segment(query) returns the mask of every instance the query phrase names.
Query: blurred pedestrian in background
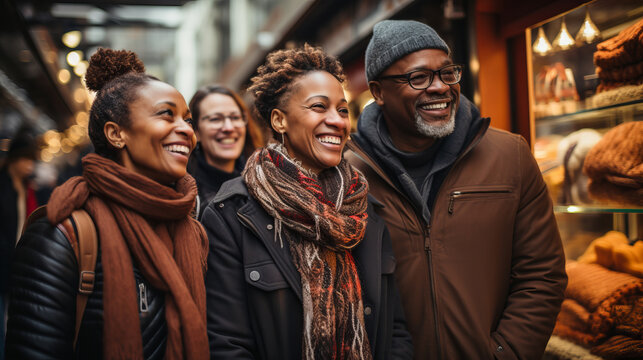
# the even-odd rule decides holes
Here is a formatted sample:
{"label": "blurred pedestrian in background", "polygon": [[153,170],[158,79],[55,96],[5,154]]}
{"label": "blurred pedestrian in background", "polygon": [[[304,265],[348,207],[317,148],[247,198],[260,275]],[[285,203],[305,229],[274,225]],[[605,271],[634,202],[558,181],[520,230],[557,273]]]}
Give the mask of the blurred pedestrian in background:
{"label": "blurred pedestrian in background", "polygon": [[[202,226],[191,217],[197,194],[195,181],[186,171],[189,156],[196,143],[188,107],[183,97],[175,88],[145,73],[143,65],[133,52],[99,49],[91,58],[86,78],[88,88],[97,92],[90,114],[89,134],[96,152],[83,157],[83,175],[71,179],[55,189],[47,206],[47,216],[28,227],[16,250],[12,270],[12,285],[7,336],[7,356],[12,359],[98,359],[103,358],[152,359],[209,359],[206,327],[204,275],[208,243]],[[70,243],[58,225],[76,209],[84,209],[91,216],[98,232],[99,244],[98,259],[95,268],[95,285],[86,305],[75,348],[76,299],[79,287],[78,265]]]}
{"label": "blurred pedestrian in background", "polygon": [[[35,191],[30,181],[34,171],[37,152],[37,145],[27,129],[20,129],[11,141],[9,149],[3,164],[0,168],[0,349],[4,350],[4,340],[6,323],[5,318],[8,297],[11,259],[17,242],[19,238],[25,221],[28,216],[38,205]],[[4,359],[4,351],[0,351],[0,359]]]}
{"label": "blurred pedestrian in background", "polygon": [[372,210],[374,205],[368,201],[368,186],[362,174],[342,159],[342,152],[350,131],[347,100],[342,87],[344,72],[339,62],[319,49],[307,45],[303,48],[276,51],[268,55],[265,65],[261,66],[249,89],[254,95],[258,113],[278,141],[256,151],[249,159],[241,177],[225,183],[205,210],[202,220],[210,241],[206,286],[208,302],[208,332],[213,359],[409,359],[412,355],[410,336],[406,330],[393,274],[395,266],[389,235],[384,223]]}
{"label": "blurred pedestrian in background", "polygon": [[197,147],[191,156],[187,171],[195,178],[198,187],[197,210],[197,219],[201,218],[203,211],[224,182],[240,175],[247,159],[255,149],[264,145],[262,133],[248,109],[240,97],[233,90],[221,85],[211,85],[200,88],[193,96],[189,104],[194,121],[196,135],[198,140]]}

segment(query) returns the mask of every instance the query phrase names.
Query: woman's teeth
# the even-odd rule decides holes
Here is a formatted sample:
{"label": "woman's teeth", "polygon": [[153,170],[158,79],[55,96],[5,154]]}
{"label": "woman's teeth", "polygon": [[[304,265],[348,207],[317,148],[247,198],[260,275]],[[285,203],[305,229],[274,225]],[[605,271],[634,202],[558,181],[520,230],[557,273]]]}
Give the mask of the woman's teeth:
{"label": "woman's teeth", "polygon": [[189,154],[190,150],[191,149],[187,146],[183,145],[166,145],[168,146],[163,146],[164,149],[171,152],[179,153],[185,155]]}
{"label": "woman's teeth", "polygon": [[448,105],[447,101],[443,103],[441,103],[422,105],[420,108],[424,110],[440,110],[445,109]]}
{"label": "woman's teeth", "polygon": [[225,138],[217,141],[223,144],[232,144],[236,142],[236,139],[232,138]]}
{"label": "woman's teeth", "polygon": [[341,138],[336,136],[322,136],[320,137],[319,138],[320,142],[325,143],[329,143],[338,145],[341,144]]}

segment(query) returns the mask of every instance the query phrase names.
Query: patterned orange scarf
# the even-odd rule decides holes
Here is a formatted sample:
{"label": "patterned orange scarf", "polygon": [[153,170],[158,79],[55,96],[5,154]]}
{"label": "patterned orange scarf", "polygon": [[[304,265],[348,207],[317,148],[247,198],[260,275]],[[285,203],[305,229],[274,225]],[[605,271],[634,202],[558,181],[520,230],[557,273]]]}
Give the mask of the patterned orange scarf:
{"label": "patterned orange scarf", "polygon": [[361,285],[350,249],[359,244],[364,236],[367,220],[367,201],[368,185],[362,174],[343,160],[337,167],[324,170],[319,175],[309,174],[288,157],[286,150],[278,143],[256,151],[250,158],[242,175],[250,193],[275,220],[280,239],[285,238],[289,246],[293,261],[301,277],[303,300],[303,330],[302,359],[371,359],[370,347],[364,324]]}

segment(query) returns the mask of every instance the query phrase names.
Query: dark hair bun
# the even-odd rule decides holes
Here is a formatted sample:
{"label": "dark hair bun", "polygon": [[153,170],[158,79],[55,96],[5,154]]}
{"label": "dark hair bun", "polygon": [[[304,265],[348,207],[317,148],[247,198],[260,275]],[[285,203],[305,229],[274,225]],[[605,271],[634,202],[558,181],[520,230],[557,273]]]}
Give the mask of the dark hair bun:
{"label": "dark hair bun", "polygon": [[85,76],[86,85],[88,89],[95,91],[99,91],[105,84],[119,76],[132,72],[137,73],[145,73],[144,65],[134,52],[123,50],[116,50],[99,48],[96,53],[91,56],[89,66]]}

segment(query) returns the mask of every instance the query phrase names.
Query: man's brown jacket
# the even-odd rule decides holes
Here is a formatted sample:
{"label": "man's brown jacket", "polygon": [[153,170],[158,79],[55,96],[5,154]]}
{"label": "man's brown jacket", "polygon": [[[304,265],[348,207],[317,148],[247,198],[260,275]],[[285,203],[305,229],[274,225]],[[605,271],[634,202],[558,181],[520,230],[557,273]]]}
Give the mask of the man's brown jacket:
{"label": "man's brown jacket", "polygon": [[559,310],[567,280],[564,269],[564,255],[549,196],[540,172],[527,144],[520,136],[487,127],[490,122],[486,118],[481,130],[452,166],[438,191],[431,214],[431,224],[426,224],[416,212],[408,199],[372,158],[361,150],[355,142],[349,143],[345,158],[364,173],[369,183],[371,194],[385,206],[378,213],[387,222],[397,263],[396,278],[402,299],[408,328],[412,336],[416,359],[540,359],[552,330]]}

